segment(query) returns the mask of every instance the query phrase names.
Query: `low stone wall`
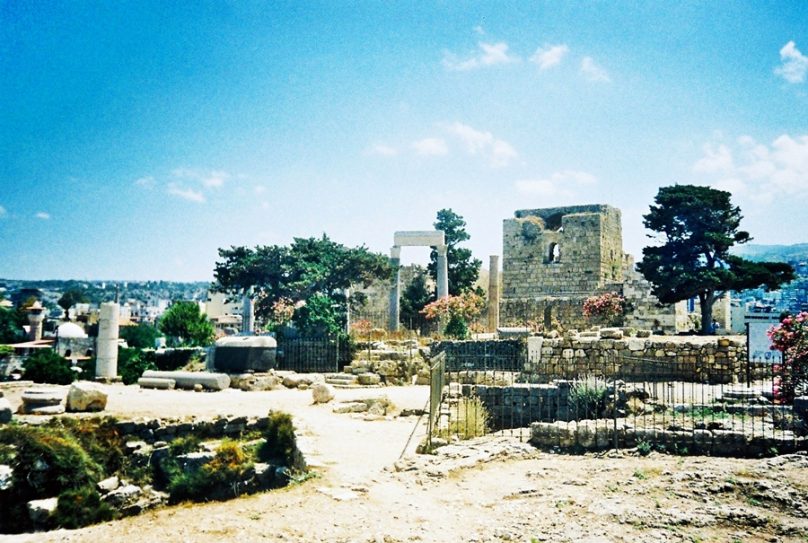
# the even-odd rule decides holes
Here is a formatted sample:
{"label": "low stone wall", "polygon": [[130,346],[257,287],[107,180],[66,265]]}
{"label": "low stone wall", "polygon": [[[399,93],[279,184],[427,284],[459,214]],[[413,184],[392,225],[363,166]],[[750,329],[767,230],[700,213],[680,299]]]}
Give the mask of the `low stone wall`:
{"label": "low stone wall", "polygon": [[[539,381],[554,379],[570,379],[589,373],[595,373],[606,377],[627,380],[707,382],[712,384],[731,383],[745,380],[747,371],[745,340],[724,337],[707,340],[703,339],[688,341],[666,339],[663,335],[646,338],[606,339],[575,336],[555,339],[528,338],[530,355],[524,371],[536,376]],[[756,367],[755,372],[767,371],[765,367]]]}
{"label": "low stone wall", "polygon": [[[605,339],[592,332],[553,338],[531,337],[524,340],[446,341],[432,344],[432,357],[442,351],[447,353],[447,371],[482,370],[498,370],[525,373],[529,382],[544,383],[557,379],[573,379],[589,374],[630,381],[679,381],[722,384],[746,381],[748,370],[752,379],[771,376],[771,365],[747,365],[745,337],[688,338],[660,336]],[[610,330],[618,338],[622,335],[620,330]]]}
{"label": "low stone wall", "polygon": [[573,416],[569,401],[571,383],[564,381],[550,384],[502,386],[462,385],[462,395],[466,397],[477,396],[486,408],[489,414],[488,427],[494,431],[505,429],[527,427],[531,422],[544,421],[571,420]]}
{"label": "low stone wall", "polygon": [[208,419],[193,419],[187,420],[165,419],[147,419],[123,421],[116,422],[116,427],[122,436],[141,440],[151,445],[159,441],[169,442],[177,437],[193,434],[205,439],[216,439],[228,437],[232,438],[239,437],[246,432],[266,429],[269,424],[269,417],[261,417],[231,416]]}
{"label": "low stone wall", "polygon": [[754,457],[808,450],[808,437],[799,437],[786,432],[752,435],[740,431],[699,429],[688,431],[652,428],[635,428],[624,419],[604,420],[565,421],[532,423],[530,441],[535,447],[571,451],[594,451],[614,448],[631,448],[643,443],[654,448],[684,454],[710,454],[722,456],[745,456]]}

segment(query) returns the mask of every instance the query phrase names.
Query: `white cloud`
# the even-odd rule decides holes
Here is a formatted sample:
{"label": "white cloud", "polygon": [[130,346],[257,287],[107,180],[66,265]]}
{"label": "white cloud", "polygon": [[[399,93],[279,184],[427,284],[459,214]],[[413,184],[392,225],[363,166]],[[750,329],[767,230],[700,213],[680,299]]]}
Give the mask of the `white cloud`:
{"label": "white cloud", "polygon": [[486,156],[492,166],[506,166],[519,155],[511,144],[506,141],[495,138],[492,133],[478,130],[468,125],[459,122],[455,122],[447,127],[448,132],[459,139],[469,154]]}
{"label": "white cloud", "polygon": [[583,188],[594,186],[597,182],[597,177],[587,172],[575,170],[566,170],[553,173],[550,177],[544,178],[517,180],[514,185],[517,191],[523,194],[558,200],[571,200],[576,197]]}
{"label": "white cloud", "polygon": [[168,183],[167,190],[168,194],[189,201],[197,203],[203,203],[207,200],[201,192],[188,188],[179,187],[176,183]]}
{"label": "white cloud", "polygon": [[484,35],[485,35],[485,31],[483,27],[480,25],[478,25],[473,28],[473,29],[476,34],[481,36]]}
{"label": "white cloud", "polygon": [[207,188],[219,188],[223,186],[225,182],[232,177],[228,172],[220,170],[215,170],[209,171],[186,168],[177,168],[172,171],[172,175],[177,178],[196,181]]}
{"label": "white cloud", "polygon": [[35,214],[35,217],[42,220],[48,220],[52,217],[51,216],[48,212],[40,211]]}
{"label": "white cloud", "polygon": [[442,63],[446,69],[454,71],[467,71],[490,66],[513,63],[520,61],[519,57],[508,54],[508,45],[504,42],[492,43],[478,42],[479,54],[463,59],[450,52],[444,52],[444,57]]}
{"label": "white cloud", "polygon": [[424,138],[426,139],[419,140],[412,143],[412,146],[418,155],[432,156],[442,156],[448,154],[448,148],[446,142],[440,138]]}
{"label": "white cloud", "polygon": [[775,139],[770,145],[762,144],[747,136],[739,137],[736,149],[731,149],[725,144],[716,145],[708,144],[703,147],[704,155],[694,163],[693,169],[695,173],[707,174],[704,180],[715,186],[728,190],[736,195],[752,199],[758,203],[775,201],[778,197],[789,198],[808,198],[808,135],[794,137],[784,134]]}
{"label": "white cloud", "polygon": [[262,194],[266,192],[266,187],[262,185],[256,185],[254,188],[254,193],[257,194]]}
{"label": "white cloud", "polygon": [[803,83],[806,78],[806,73],[808,73],[808,58],[799,51],[796,46],[794,41],[790,41],[785,45],[779,51],[782,64],[774,69],[774,73],[790,83],[794,84]]}
{"label": "white cloud", "polygon": [[7,211],[4,207],[0,205],[0,218],[7,216]]}
{"label": "white cloud", "polygon": [[563,59],[569,51],[567,44],[558,44],[560,45],[545,46],[537,49],[533,56],[530,57],[530,61],[538,65],[540,70],[546,70],[561,63]]}
{"label": "white cloud", "polygon": [[596,64],[594,60],[591,57],[587,56],[582,59],[580,67],[580,71],[589,81],[598,82],[610,82],[611,80],[609,75],[605,69]]}
{"label": "white cloud", "polygon": [[384,144],[375,144],[366,150],[365,154],[370,155],[375,155],[385,157],[390,157],[397,156],[399,152],[397,148]]}
{"label": "white cloud", "polygon": [[148,189],[153,189],[156,185],[156,180],[151,176],[147,176],[136,179],[133,184],[140,187]]}
{"label": "white cloud", "polygon": [[731,172],[734,167],[732,153],[730,149],[725,145],[721,144],[717,148],[708,143],[703,146],[704,156],[693,165],[693,170],[698,173],[706,173]]}

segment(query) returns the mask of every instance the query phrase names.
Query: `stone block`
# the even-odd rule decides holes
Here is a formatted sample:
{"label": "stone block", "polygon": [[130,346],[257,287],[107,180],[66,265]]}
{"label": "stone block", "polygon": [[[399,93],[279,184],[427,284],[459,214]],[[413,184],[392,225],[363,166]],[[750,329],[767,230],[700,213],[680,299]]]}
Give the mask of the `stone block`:
{"label": "stone block", "polygon": [[312,399],[314,404],[328,403],[330,401],[334,398],[334,391],[333,387],[327,384],[323,383],[318,383],[313,385],[311,389],[312,393]]}
{"label": "stone block", "polygon": [[357,376],[358,382],[362,385],[375,385],[380,383],[381,379],[379,375],[374,373],[364,373]]}
{"label": "stone block", "polygon": [[13,416],[13,411],[11,406],[9,402],[6,398],[0,398],[0,424],[4,424],[11,421]]}
{"label": "stone block", "polygon": [[67,412],[96,412],[105,410],[107,402],[107,395],[100,385],[91,382],[81,381],[72,384],[68,392],[66,408]]}
{"label": "stone block", "polygon": [[29,501],[27,505],[28,514],[35,528],[42,528],[47,526],[49,520],[56,510],[58,505],[58,498],[56,497]]}
{"label": "stone block", "polygon": [[192,389],[198,384],[209,390],[220,391],[229,388],[230,384],[230,379],[227,374],[206,372],[170,371],[162,371],[148,370],[143,373],[142,377],[147,378],[154,378],[173,379],[179,388]]}
{"label": "stone block", "polygon": [[140,377],[137,383],[141,388],[156,389],[169,390],[174,389],[176,385],[176,381],[172,379],[158,378],[152,378]]}

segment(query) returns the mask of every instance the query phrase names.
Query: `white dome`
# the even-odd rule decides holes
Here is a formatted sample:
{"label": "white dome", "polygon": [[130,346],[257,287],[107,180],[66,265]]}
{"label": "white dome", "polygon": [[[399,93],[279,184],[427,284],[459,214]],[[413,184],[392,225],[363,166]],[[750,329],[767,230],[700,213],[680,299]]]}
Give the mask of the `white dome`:
{"label": "white dome", "polygon": [[72,322],[68,322],[61,325],[57,328],[57,336],[60,338],[87,338],[88,336],[80,326]]}

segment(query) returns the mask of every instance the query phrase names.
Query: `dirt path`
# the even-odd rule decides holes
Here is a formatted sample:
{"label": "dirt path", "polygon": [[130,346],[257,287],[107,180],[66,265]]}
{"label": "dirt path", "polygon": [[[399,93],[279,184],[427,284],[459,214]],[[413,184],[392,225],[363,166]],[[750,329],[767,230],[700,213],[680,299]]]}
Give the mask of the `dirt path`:
{"label": "dirt path", "polygon": [[[415,424],[415,416],[374,422],[332,413],[330,406],[312,406],[309,392],[285,390],[262,393],[229,392],[205,394],[186,392],[139,391],[136,387],[110,387],[109,414],[136,416],[163,416],[233,414],[263,414],[271,408],[292,412],[300,431],[302,444],[320,475],[300,485],[226,502],[169,507],[131,518],[77,530],[9,537],[9,541],[64,542],[133,541],[209,542],[232,541],[422,542],[569,541],[575,543],[609,541],[656,542],[808,542],[808,455],[794,455],[765,460],[749,460],[618,454],[575,456],[543,453],[507,437],[491,437],[442,448],[437,456],[408,454],[404,461],[396,462]],[[385,394],[400,408],[423,408],[427,392],[424,386],[338,392],[337,401]]]}

